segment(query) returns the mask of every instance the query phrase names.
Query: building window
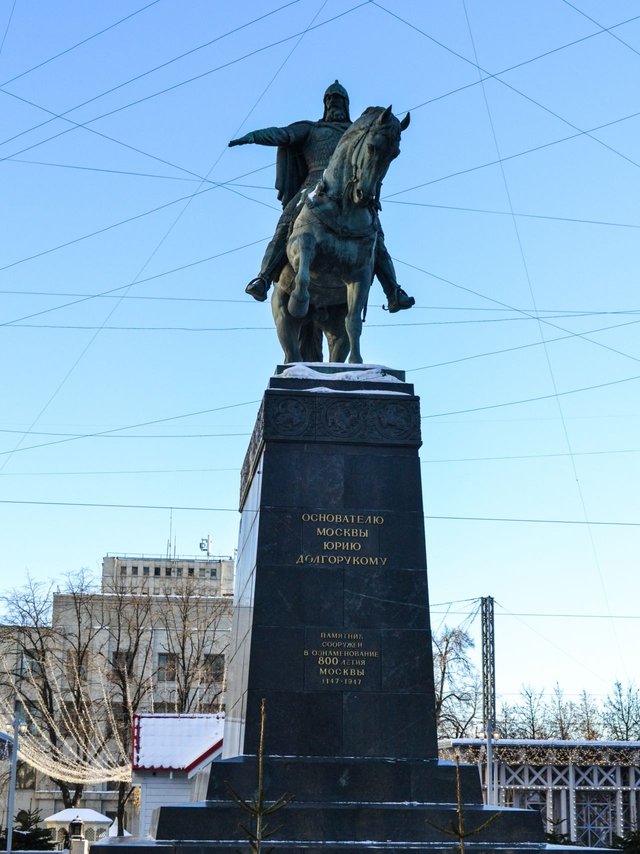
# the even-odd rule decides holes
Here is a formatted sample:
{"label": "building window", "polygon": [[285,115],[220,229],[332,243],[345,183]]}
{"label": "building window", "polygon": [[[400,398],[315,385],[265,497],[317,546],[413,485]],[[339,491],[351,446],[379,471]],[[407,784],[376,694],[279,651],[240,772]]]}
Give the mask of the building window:
{"label": "building window", "polygon": [[199,568],[199,577],[204,579],[206,571],[205,568]]}
{"label": "building window", "polygon": [[224,654],[207,654],[204,661],[205,675],[207,680],[211,682],[220,682],[223,680],[225,669],[225,658]]}
{"label": "building window", "polygon": [[148,567],[143,567],[143,575],[145,576],[149,576],[149,567],[147,566]]}
{"label": "building window", "polygon": [[117,673],[131,675],[133,671],[134,654],[128,650],[115,650],[111,656],[111,665],[113,674]]}
{"label": "building window", "polygon": [[172,575],[172,571],[171,567],[166,567],[165,570],[165,576],[169,577]]}
{"label": "building window", "polygon": [[177,567],[176,570],[176,576],[178,577],[182,577],[183,571],[182,567]]}
{"label": "building window", "polygon": [[132,566],[131,569],[131,573],[133,576],[137,576],[138,574],[138,567],[136,566]]}
{"label": "building window", "polygon": [[193,577],[194,575],[194,569],[193,567],[189,567],[188,570],[188,575],[189,577]]}
{"label": "building window", "polygon": [[158,682],[171,682],[175,681],[176,677],[177,655],[174,653],[159,653],[158,655],[157,678]]}
{"label": "building window", "polygon": [[126,576],[127,572],[127,568],[126,565],[121,565],[120,568],[120,575],[122,576]]}
{"label": "building window", "polygon": [[210,578],[213,579],[217,579],[217,568],[211,568],[210,571]]}
{"label": "building window", "polygon": [[161,574],[161,568],[159,567],[154,567],[154,575],[155,577],[159,577]]}

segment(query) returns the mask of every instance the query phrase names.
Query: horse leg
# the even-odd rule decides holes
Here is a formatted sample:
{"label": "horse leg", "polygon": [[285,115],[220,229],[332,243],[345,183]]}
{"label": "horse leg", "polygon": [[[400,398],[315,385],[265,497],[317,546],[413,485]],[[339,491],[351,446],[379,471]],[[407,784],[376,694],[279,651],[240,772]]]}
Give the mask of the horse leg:
{"label": "horse leg", "polygon": [[345,316],[346,312],[342,306],[334,306],[329,309],[329,315],[327,321],[323,324],[323,328],[329,348],[329,358],[330,362],[334,362],[341,363],[345,361],[349,353],[350,347],[349,339],[346,332],[345,325]]}
{"label": "horse leg", "polygon": [[315,254],[316,242],[311,233],[305,232],[295,238],[296,273],[295,278],[295,286],[289,297],[288,310],[293,317],[302,318],[307,314],[310,297],[309,293],[310,275],[310,268]]}
{"label": "horse leg", "polygon": [[284,352],[284,359],[285,363],[297,362],[302,360],[299,344],[299,323],[291,317],[287,309],[287,293],[276,284],[274,288],[271,303],[273,316],[279,340]]}
{"label": "horse leg", "polygon": [[360,350],[360,340],[362,329],[362,315],[369,289],[370,277],[365,276],[347,284],[347,301],[348,309],[345,324],[350,346],[349,363],[361,364],[363,361]]}

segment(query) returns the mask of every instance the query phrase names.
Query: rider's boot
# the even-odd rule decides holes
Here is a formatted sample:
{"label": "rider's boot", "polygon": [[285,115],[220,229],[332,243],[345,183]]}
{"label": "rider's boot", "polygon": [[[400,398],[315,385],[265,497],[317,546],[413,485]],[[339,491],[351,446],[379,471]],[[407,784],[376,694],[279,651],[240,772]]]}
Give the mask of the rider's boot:
{"label": "rider's boot", "polygon": [[268,292],[273,281],[278,278],[286,261],[286,243],[290,222],[281,216],[273,237],[268,246],[263,259],[259,275],[250,281],[244,291],[259,302],[267,301]]}
{"label": "rider's boot", "polygon": [[374,273],[380,282],[388,302],[387,310],[392,313],[411,308],[415,303],[415,299],[407,294],[398,284],[393,263],[384,243],[383,237],[379,236],[376,248]]}
{"label": "rider's boot", "polygon": [[395,285],[391,293],[388,293],[385,287],[385,291],[388,301],[387,309],[389,313],[395,313],[401,310],[408,309],[415,305],[415,299],[407,294],[399,285]]}
{"label": "rider's boot", "polygon": [[270,283],[264,275],[261,274],[249,282],[244,291],[258,301],[263,303],[267,299]]}

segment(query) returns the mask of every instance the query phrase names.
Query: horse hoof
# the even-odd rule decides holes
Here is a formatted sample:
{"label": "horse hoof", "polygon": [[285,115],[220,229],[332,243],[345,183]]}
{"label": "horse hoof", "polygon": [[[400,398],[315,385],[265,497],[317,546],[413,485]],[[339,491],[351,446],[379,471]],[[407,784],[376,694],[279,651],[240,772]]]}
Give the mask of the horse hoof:
{"label": "horse hoof", "polygon": [[290,295],[287,308],[290,315],[296,318],[302,318],[306,316],[309,306],[309,296],[306,299],[300,300],[292,295]]}

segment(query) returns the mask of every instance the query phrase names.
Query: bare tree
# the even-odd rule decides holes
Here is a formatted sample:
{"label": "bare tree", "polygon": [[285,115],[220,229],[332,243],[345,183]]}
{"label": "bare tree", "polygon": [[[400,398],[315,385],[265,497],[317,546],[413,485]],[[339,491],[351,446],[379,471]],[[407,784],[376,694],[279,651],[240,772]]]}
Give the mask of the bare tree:
{"label": "bare tree", "polygon": [[[5,614],[9,624],[1,627],[0,636],[4,652],[5,688],[0,701],[6,714],[19,710],[27,725],[27,732],[21,739],[21,753],[30,764],[50,777],[59,790],[65,807],[77,806],[87,782],[107,778],[101,757],[107,738],[106,730],[100,725],[102,698],[93,691],[88,676],[90,669],[90,653],[95,637],[94,628],[86,618],[85,605],[94,591],[90,578],[82,572],[67,578],[62,596],[67,606],[64,620],[53,620],[53,588],[28,580],[25,586],[4,597]],[[106,774],[113,774],[112,767]]]}
{"label": "bare tree", "polygon": [[578,713],[575,703],[566,699],[560,686],[556,683],[550,699],[546,705],[545,721],[547,737],[566,740],[575,738],[577,729]]}
{"label": "bare tree", "polygon": [[125,811],[131,797],[131,757],[134,713],[153,711],[157,702],[168,704],[167,690],[171,690],[171,708],[178,713],[219,709],[224,685],[224,653],[230,628],[231,604],[228,598],[199,595],[195,580],[187,578],[168,595],[151,594],[148,590],[104,581],[99,591],[83,572],[68,577],[62,590],[31,582],[4,598],[4,608],[8,623],[0,628],[0,650],[5,667],[0,694],[0,711],[10,715],[16,697],[31,730],[20,740],[21,756],[32,766],[50,777],[59,789],[66,808],[79,805],[86,782],[116,782],[118,832],[123,833]]}
{"label": "bare tree", "polygon": [[532,686],[524,686],[521,693],[521,702],[513,706],[514,737],[519,738],[539,739],[548,737],[548,718],[544,695],[544,691],[536,691]]}
{"label": "bare tree", "polygon": [[[176,585],[173,593],[164,593],[158,618],[155,622],[155,631],[158,638],[158,658],[157,665],[158,687],[157,695],[164,707],[178,713],[219,711],[224,688],[225,660],[231,621],[231,611],[229,598],[200,595],[196,580],[188,578]],[[164,686],[166,697],[161,695]]]}
{"label": "bare tree", "polygon": [[461,737],[469,734],[478,722],[478,716],[481,693],[478,673],[469,656],[469,652],[475,644],[467,632],[460,628],[450,628],[445,626],[440,634],[433,637],[433,651],[437,729],[440,737],[449,738]]}
{"label": "bare tree", "polygon": [[[109,737],[117,746],[118,753],[131,757],[133,734],[134,714],[139,711],[145,711],[152,707],[154,680],[153,644],[154,598],[145,592],[130,592],[117,584],[105,589],[90,605],[92,619],[99,619],[100,632],[97,653],[101,661],[103,672],[107,672],[110,684],[110,701],[107,720]],[[126,805],[134,791],[129,780],[121,778],[118,782],[116,815],[118,836],[123,835]]]}
{"label": "bare tree", "polygon": [[620,682],[616,682],[612,691],[605,700],[602,715],[603,733],[606,737],[616,740],[640,740],[640,691],[633,682],[624,687]]}
{"label": "bare tree", "polygon": [[576,706],[576,735],[577,739],[592,740],[600,739],[602,730],[601,712],[592,696],[587,691],[583,691]]}

